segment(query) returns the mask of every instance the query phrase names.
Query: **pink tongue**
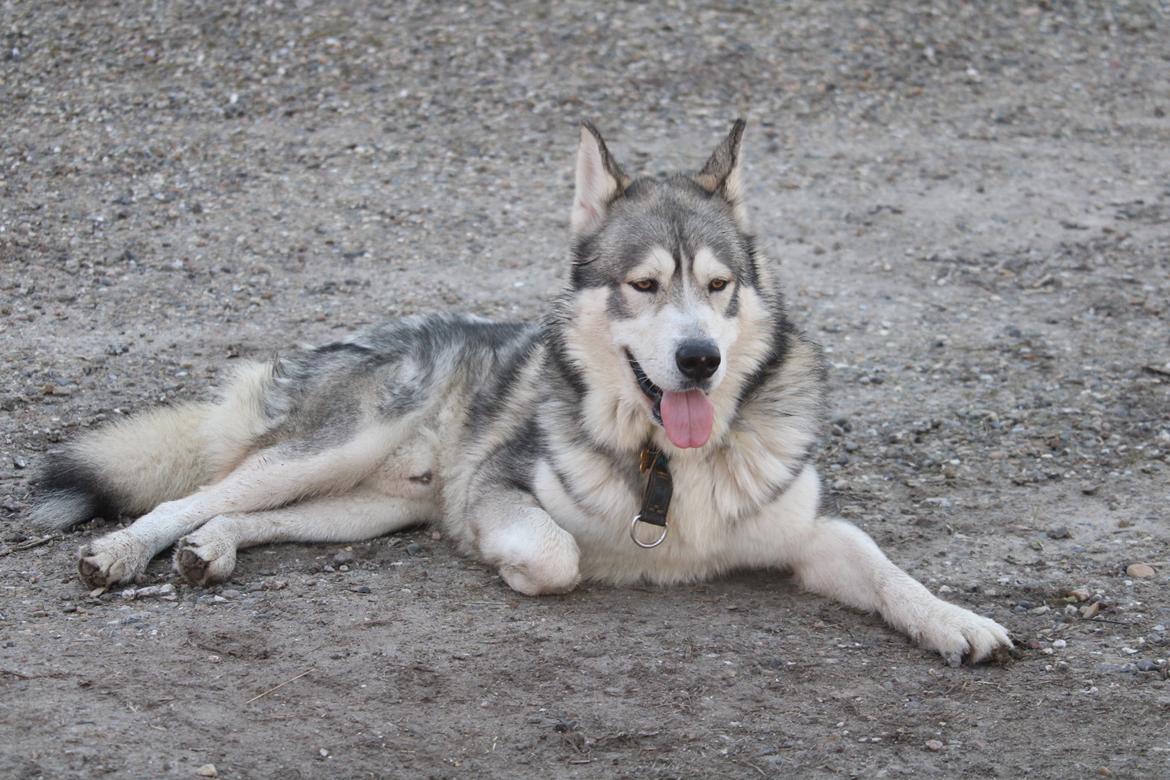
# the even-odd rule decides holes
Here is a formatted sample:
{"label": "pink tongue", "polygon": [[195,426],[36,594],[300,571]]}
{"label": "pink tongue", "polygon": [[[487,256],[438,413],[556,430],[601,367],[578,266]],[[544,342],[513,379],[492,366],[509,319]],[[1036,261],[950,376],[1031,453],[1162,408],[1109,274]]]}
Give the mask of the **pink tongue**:
{"label": "pink tongue", "polygon": [[684,393],[667,391],[663,393],[660,406],[662,421],[668,437],[675,446],[682,448],[702,447],[710,438],[714,417],[714,406],[701,390],[691,390]]}

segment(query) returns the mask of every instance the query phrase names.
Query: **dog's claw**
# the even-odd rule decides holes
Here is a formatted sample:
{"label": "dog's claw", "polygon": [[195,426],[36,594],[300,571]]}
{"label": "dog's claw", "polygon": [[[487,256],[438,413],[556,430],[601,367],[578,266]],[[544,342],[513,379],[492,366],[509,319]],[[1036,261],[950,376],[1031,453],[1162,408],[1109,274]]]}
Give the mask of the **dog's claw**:
{"label": "dog's claw", "polygon": [[943,653],[944,660],[949,667],[953,668],[957,668],[961,666],[963,657],[961,653],[955,652]]}

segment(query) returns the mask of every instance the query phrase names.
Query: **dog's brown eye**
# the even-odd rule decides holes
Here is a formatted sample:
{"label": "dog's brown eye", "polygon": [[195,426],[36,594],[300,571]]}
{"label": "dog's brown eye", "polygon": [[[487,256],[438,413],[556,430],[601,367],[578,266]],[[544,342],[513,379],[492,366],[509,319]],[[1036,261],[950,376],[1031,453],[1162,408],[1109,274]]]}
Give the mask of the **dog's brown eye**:
{"label": "dog's brown eye", "polygon": [[655,280],[649,279],[642,279],[631,282],[630,285],[635,289],[641,292],[652,293],[658,290],[658,284]]}
{"label": "dog's brown eye", "polygon": [[728,284],[727,280],[718,278],[712,280],[709,284],[709,291],[716,292],[723,290]]}

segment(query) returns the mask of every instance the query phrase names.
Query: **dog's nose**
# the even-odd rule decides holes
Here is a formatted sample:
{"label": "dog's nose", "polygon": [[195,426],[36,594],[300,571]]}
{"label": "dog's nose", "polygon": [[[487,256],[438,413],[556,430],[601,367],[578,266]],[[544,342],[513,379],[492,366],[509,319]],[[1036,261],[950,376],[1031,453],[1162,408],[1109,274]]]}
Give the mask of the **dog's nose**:
{"label": "dog's nose", "polygon": [[690,379],[698,381],[710,378],[717,370],[721,361],[719,346],[712,340],[689,340],[682,343],[676,351],[676,364],[683,375]]}

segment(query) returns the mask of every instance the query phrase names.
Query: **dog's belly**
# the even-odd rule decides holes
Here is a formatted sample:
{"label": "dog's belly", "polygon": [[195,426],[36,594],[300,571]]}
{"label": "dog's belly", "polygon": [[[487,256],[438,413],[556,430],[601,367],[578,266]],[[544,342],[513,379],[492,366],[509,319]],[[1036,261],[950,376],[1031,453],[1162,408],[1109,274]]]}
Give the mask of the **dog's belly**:
{"label": "dog's belly", "polygon": [[[787,545],[796,543],[801,533],[815,519],[820,483],[814,467],[807,466],[787,491],[771,503],[748,516],[731,520],[718,516],[704,484],[692,482],[676,488],[666,541],[654,549],[644,549],[634,544],[629,532],[637,508],[635,498],[616,494],[605,497],[612,510],[603,514],[589,511],[572,498],[546,464],[538,466],[534,488],[539,502],[558,524],[574,536],[581,552],[580,571],[582,578],[619,584],[643,581],[661,584],[702,580],[736,569],[776,564],[777,554]],[[653,538],[659,529],[644,525],[638,534]]]}
{"label": "dog's belly", "polygon": [[407,441],[393,451],[378,468],[362,483],[382,494],[393,497],[421,499],[437,499],[440,493],[440,474],[437,455],[438,439],[428,428],[422,428],[412,434]]}

